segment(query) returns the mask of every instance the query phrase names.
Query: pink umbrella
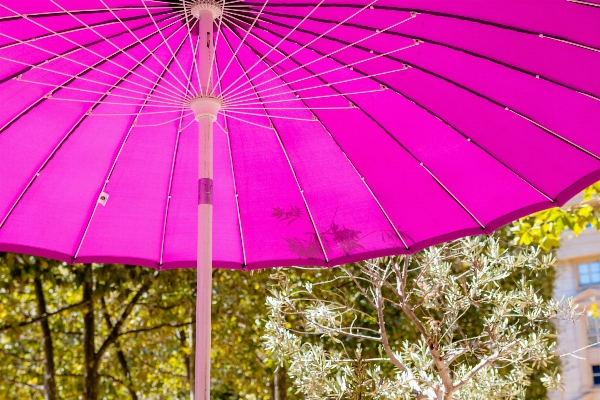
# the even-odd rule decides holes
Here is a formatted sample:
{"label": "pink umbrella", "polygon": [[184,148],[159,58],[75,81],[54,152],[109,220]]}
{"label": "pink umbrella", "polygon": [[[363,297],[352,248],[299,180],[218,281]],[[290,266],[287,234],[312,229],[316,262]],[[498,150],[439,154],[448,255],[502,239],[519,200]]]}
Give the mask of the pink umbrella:
{"label": "pink umbrella", "polygon": [[0,5],[0,249],[82,263],[97,262],[137,264],[160,269],[198,266],[197,396],[208,399],[211,267],[249,269],[291,265],[331,266],[379,256],[413,252],[428,246],[465,235],[487,233],[516,218],[564,202],[600,177],[600,2],[496,0],[481,1],[385,0],[97,0],[84,2],[71,0],[3,0]]}

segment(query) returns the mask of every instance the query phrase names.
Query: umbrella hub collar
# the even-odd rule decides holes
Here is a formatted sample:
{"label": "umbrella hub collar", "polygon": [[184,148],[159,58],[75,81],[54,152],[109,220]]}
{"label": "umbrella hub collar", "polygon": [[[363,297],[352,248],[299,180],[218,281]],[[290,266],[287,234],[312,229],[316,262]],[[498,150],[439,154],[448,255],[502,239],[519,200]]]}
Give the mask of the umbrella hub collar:
{"label": "umbrella hub collar", "polygon": [[201,117],[209,117],[212,122],[216,122],[217,116],[222,106],[222,102],[221,99],[215,96],[197,96],[191,100],[190,107],[194,114],[196,121],[200,121]]}
{"label": "umbrella hub collar", "polygon": [[199,19],[201,15],[204,11],[209,11],[212,15],[214,21],[221,16],[223,8],[220,4],[215,1],[211,0],[202,0],[198,1],[195,1],[190,10],[192,16]]}

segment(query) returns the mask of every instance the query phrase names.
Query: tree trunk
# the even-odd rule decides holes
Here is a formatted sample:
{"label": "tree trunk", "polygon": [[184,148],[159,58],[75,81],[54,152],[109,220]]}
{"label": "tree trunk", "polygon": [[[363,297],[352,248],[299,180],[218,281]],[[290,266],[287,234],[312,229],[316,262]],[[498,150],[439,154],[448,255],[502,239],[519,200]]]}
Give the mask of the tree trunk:
{"label": "tree trunk", "polygon": [[272,390],[274,400],[287,400],[287,372],[285,367],[281,366],[274,372],[273,379],[273,392]]}
{"label": "tree trunk", "polygon": [[[123,371],[125,378],[125,384],[129,392],[130,396],[132,400],[138,400],[137,393],[134,386],[128,364],[126,358],[118,340],[116,340],[115,344],[117,352],[117,357],[120,365]],[[114,327],[112,323],[104,297],[102,297],[101,300],[103,311],[104,318],[108,329],[111,333],[113,331]]]}
{"label": "tree trunk", "polygon": [[[40,322],[42,333],[44,357],[44,394],[45,400],[57,400],[57,395],[56,378],[52,338],[49,326],[48,318],[44,318]],[[45,316],[47,312],[46,304],[41,277],[39,274],[34,277],[34,284],[37,301],[37,312],[39,317]]]}
{"label": "tree trunk", "polygon": [[95,365],[95,321],[93,295],[93,282],[92,267],[89,263],[86,267],[86,278],[83,285],[83,301],[87,302],[84,309],[83,319],[84,325],[83,349],[84,351],[84,400],[98,400],[98,394],[99,377]]}
{"label": "tree trunk", "polygon": [[196,344],[195,340],[196,336],[196,323],[195,325],[196,318],[195,301],[194,301],[191,308],[191,317],[190,332],[191,350],[189,358],[188,376],[190,387],[190,400],[195,400],[195,360]]}

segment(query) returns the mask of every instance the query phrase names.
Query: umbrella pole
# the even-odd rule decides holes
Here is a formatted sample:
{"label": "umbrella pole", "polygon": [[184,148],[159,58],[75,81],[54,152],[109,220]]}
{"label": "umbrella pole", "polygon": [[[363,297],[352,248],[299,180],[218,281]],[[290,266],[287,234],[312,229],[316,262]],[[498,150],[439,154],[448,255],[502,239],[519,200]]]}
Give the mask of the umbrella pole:
{"label": "umbrella pole", "polygon": [[211,76],[210,72],[214,55],[213,30],[213,23],[216,15],[221,9],[209,2],[200,2],[192,8],[191,12],[199,21],[198,69],[201,89],[200,95],[195,97],[190,104],[199,126],[198,188],[198,231],[197,254],[196,333],[195,376],[195,387],[194,394],[196,400],[210,400],[210,395],[211,303],[212,285],[212,217],[213,155],[213,125],[222,102],[212,94]]}

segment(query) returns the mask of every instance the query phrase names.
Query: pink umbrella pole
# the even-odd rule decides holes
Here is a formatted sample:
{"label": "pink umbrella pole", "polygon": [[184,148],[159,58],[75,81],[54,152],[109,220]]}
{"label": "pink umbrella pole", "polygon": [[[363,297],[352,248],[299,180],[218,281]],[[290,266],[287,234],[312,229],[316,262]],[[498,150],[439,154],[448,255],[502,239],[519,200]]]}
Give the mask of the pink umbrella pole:
{"label": "pink umbrella pole", "polygon": [[192,8],[192,15],[199,19],[199,43],[197,55],[201,93],[190,103],[199,127],[198,182],[198,220],[197,277],[196,330],[195,379],[195,399],[200,400],[210,400],[210,359],[211,337],[211,303],[212,281],[212,217],[213,213],[212,198],[213,176],[213,125],[221,106],[221,101],[212,94],[211,69],[214,56],[213,29],[214,19],[221,13],[221,9],[210,3],[200,3]]}

